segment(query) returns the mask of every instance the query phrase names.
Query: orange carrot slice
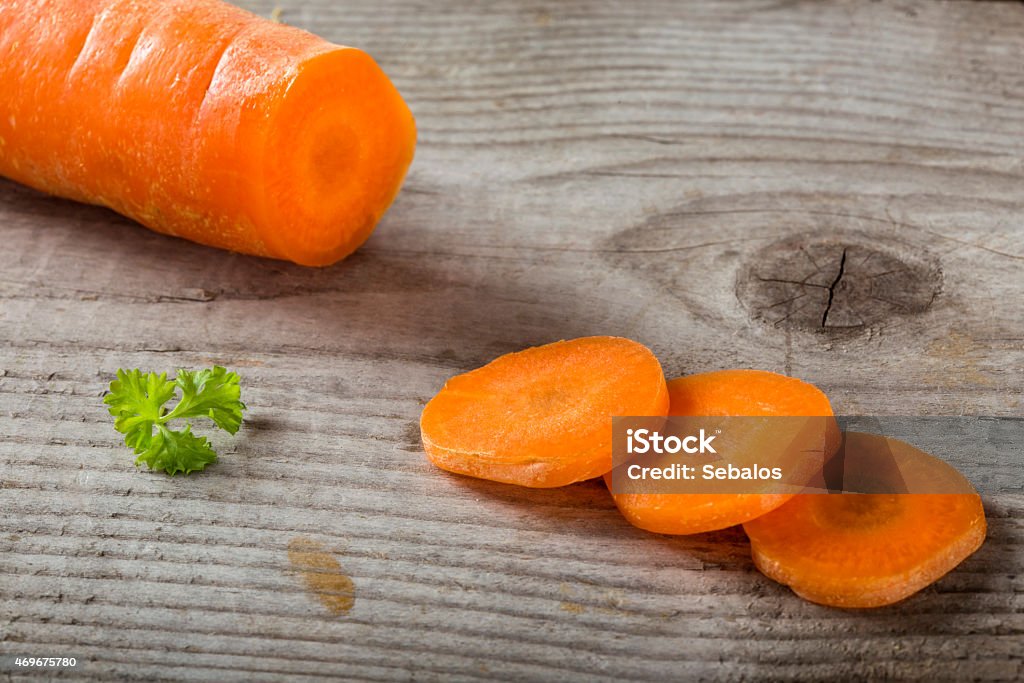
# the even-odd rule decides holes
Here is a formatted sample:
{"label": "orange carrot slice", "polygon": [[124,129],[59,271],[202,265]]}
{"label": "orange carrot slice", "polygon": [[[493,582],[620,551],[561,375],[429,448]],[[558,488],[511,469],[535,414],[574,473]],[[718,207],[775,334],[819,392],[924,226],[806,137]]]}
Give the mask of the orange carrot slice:
{"label": "orange carrot slice", "polygon": [[356,49],[334,45],[301,30],[266,20],[217,0],[36,0],[0,6],[0,174],[48,193],[109,207],[157,231],[213,246],[310,265],[327,265],[349,254],[366,239],[396,195],[412,158],[415,142],[415,122],[397,91],[371,57]]}
{"label": "orange carrot slice", "polygon": [[[765,371],[740,369],[719,371],[681,377],[667,383],[670,399],[669,416],[812,416],[831,417],[833,413],[827,397],[814,386],[794,378]],[[782,505],[795,494],[789,493],[704,493],[692,494],[668,493],[612,493],[616,505],[630,523],[648,531],[667,534],[694,534],[726,528],[755,518]],[[822,420],[820,437],[829,453],[838,445],[838,431],[831,420]],[[753,430],[750,435],[749,449],[756,452],[760,432]],[[605,476],[606,485],[612,490],[611,476]]]}
{"label": "orange carrot slice", "polygon": [[[949,465],[899,440],[853,432],[846,434],[846,459],[853,453],[871,456],[883,451],[895,461],[900,486],[912,491],[966,491],[970,493],[894,493],[799,494],[781,507],[743,525],[750,539],[754,563],[763,574],[787,586],[806,600],[835,607],[864,608],[887,605],[905,599],[945,575],[980,547],[986,536],[986,523],[981,500],[967,481]],[[863,474],[877,486],[879,468],[870,463]]]}
{"label": "orange carrot slice", "polygon": [[448,471],[480,478],[538,488],[555,487],[600,476],[612,468],[612,417],[638,415],[664,416],[669,402],[660,363],[644,345],[618,337],[589,337],[549,344],[502,356],[486,366],[450,379],[423,411],[420,424],[424,449],[433,464]]}

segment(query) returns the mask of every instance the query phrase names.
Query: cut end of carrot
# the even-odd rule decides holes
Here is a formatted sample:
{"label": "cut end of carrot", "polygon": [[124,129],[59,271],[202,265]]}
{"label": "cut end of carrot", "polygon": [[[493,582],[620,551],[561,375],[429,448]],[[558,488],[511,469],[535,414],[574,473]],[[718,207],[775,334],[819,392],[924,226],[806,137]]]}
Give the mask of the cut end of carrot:
{"label": "cut end of carrot", "polygon": [[669,404],[661,367],[651,351],[639,343],[616,337],[589,337],[545,345],[500,357],[484,367],[452,378],[424,409],[420,424],[424,448],[432,464],[459,474],[537,488],[555,487],[601,476],[612,468],[612,417],[634,415],[664,416]]}
{"label": "cut end of carrot", "polygon": [[[772,512],[745,523],[755,565],[768,577],[786,585],[803,598],[824,605],[849,608],[867,608],[888,605],[907,598],[945,575],[980,547],[986,537],[986,523],[981,498],[975,493],[845,493],[841,494],[799,494]],[[945,488],[952,478],[947,464],[904,443],[886,437],[850,433],[871,443],[882,441],[911,486],[937,479]],[[965,481],[957,487],[973,491]]]}
{"label": "cut end of carrot", "polygon": [[367,239],[398,193],[413,157],[416,135],[414,119],[400,95],[369,54],[353,48],[339,48],[303,62],[272,118],[263,156],[263,212],[255,222],[272,256],[311,266],[329,265],[350,254]]}

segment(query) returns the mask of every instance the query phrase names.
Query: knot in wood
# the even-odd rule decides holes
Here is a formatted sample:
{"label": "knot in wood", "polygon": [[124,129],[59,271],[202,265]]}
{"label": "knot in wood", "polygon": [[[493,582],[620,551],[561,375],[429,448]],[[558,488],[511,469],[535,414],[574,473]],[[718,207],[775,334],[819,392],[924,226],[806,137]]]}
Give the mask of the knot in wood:
{"label": "knot in wood", "polygon": [[858,238],[816,240],[812,237],[799,236],[771,244],[757,253],[738,273],[736,291],[738,299],[752,317],[774,327],[828,334],[840,334],[878,325],[895,316],[917,315],[928,309],[942,288],[942,273],[937,261],[904,245],[890,244]]}

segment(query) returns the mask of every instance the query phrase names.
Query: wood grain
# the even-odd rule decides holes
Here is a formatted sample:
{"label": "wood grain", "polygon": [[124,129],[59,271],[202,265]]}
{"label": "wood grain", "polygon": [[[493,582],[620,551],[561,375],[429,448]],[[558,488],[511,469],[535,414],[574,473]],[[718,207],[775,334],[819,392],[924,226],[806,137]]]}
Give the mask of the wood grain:
{"label": "wood grain", "polygon": [[[1018,494],[989,497],[989,541],[955,572],[902,605],[868,612],[842,612],[807,604],[754,571],[741,530],[684,538],[649,535],[625,524],[597,482],[548,491],[523,490],[445,475],[426,464],[418,440],[418,411],[447,377],[522,346],[587,334],[623,334],[652,346],[670,375],[742,365],[780,371],[817,383],[846,414],[1021,415],[1024,381],[1024,4],[995,2],[528,2],[281,1],[281,20],[371,51],[405,94],[420,124],[420,147],[405,190],[365,248],[337,267],[316,270],[228,254],[150,233],[107,211],[56,200],[0,180],[0,654],[79,656],[73,677],[96,680],[294,681],[355,680],[1020,679],[1024,674],[1024,501]],[[898,259],[937,265],[942,286],[924,310],[890,311],[851,331],[782,324],[752,314],[736,295],[741,277],[787,242],[871,245]],[[250,412],[239,436],[218,441],[223,460],[202,475],[174,479],[135,470],[99,399],[118,366],[168,370],[214,362],[241,371]],[[355,605],[341,617],[325,609],[287,557],[298,537],[328,552],[354,584]],[[243,2],[267,16],[271,2]]]}

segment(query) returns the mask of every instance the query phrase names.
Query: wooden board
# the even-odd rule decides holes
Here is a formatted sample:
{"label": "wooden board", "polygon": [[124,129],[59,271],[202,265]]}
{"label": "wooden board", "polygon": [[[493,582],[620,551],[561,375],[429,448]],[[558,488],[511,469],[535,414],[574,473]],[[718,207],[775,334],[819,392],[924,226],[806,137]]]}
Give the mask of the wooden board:
{"label": "wooden board", "polygon": [[[902,605],[868,612],[843,612],[810,605],[755,572],[740,530],[683,538],[649,535],[625,524],[598,482],[538,492],[448,476],[426,464],[418,439],[418,412],[447,377],[527,345],[588,334],[622,334],[651,345],[669,375],[748,365],[797,375],[826,389],[840,413],[1021,415],[1024,391],[1024,5],[998,2],[475,2],[282,1],[282,20],[372,52],[392,77],[418,118],[421,145],[404,191],[366,247],[342,264],[320,271],[224,253],[150,233],[105,210],[60,201],[0,180],[0,654],[78,656],[75,676],[97,680],[298,681],[331,678],[378,680],[952,679],[1011,679],[1024,677],[1024,500],[1019,494],[988,497],[990,532],[986,545],[952,574]],[[169,370],[217,362],[242,372],[249,411],[240,435],[219,440],[223,461],[201,475],[175,479],[135,470],[100,400],[117,367]],[[311,566],[335,572],[342,597],[322,602],[304,577]],[[767,280],[795,280],[835,285],[827,301],[818,289]],[[872,259],[896,263],[902,279],[890,281]],[[792,257],[803,249],[816,256],[813,268]],[[257,13],[270,14],[270,2],[244,2]]]}

